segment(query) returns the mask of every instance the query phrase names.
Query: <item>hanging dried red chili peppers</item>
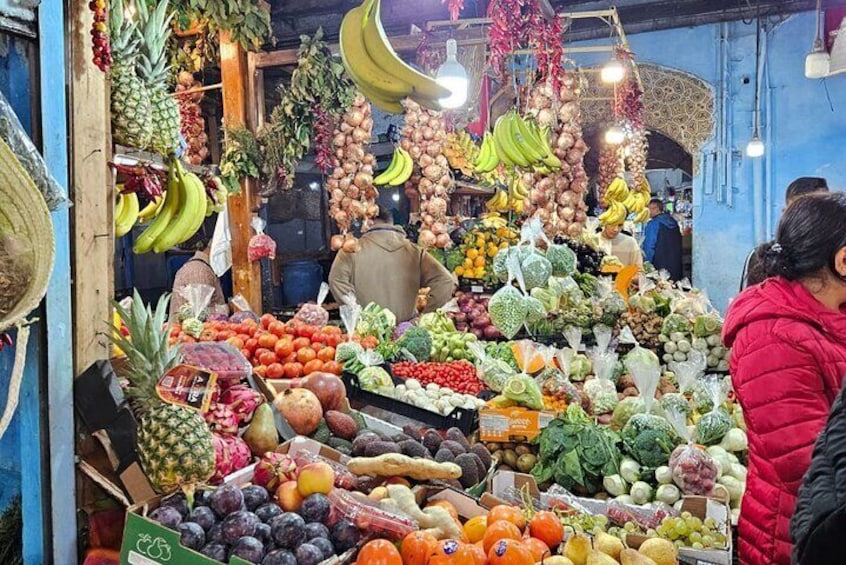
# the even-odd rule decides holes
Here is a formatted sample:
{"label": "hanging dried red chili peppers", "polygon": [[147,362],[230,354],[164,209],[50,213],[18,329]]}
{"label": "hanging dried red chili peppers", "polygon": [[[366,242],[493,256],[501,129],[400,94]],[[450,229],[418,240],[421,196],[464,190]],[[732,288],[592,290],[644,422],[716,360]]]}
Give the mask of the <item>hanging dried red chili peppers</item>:
{"label": "hanging dried red chili peppers", "polygon": [[335,126],[335,121],[332,116],[320,106],[322,105],[315,103],[313,110],[315,114],[313,146],[315,154],[315,163],[319,169],[324,174],[328,174],[336,165],[336,161],[334,157],[332,144]]}
{"label": "hanging dried red chili peppers", "polygon": [[[489,31],[489,43],[490,51],[489,64],[496,77],[501,78],[505,76],[505,64],[507,56],[521,45],[521,41],[524,36],[526,25],[526,19],[522,10],[527,0],[492,0],[489,5],[487,15],[492,21]],[[533,4],[533,0],[528,0]]]}
{"label": "hanging dried red chili peppers", "polygon": [[123,184],[123,188],[122,193],[128,193],[135,192],[145,196],[150,200],[162,195],[163,191],[162,186],[162,179],[164,173],[150,166],[139,164],[135,166],[131,166],[108,162],[109,166],[116,170],[118,174],[123,174],[126,178]]}
{"label": "hanging dried red chili peppers", "polygon": [[549,77],[555,95],[557,95],[563,83],[565,72],[563,65],[564,55],[563,41],[564,29],[560,18],[554,17],[550,20],[543,15],[536,1],[533,0],[527,3],[528,18],[526,34],[530,44],[534,49],[541,81]]}
{"label": "hanging dried red chili peppers", "polygon": [[109,36],[108,11],[106,0],[91,0],[88,6],[94,15],[92,26],[90,33],[92,38],[93,62],[103,73],[108,72],[112,63],[112,59]]}
{"label": "hanging dried red chili peppers", "polygon": [[458,20],[460,15],[460,11],[464,8],[464,0],[442,0],[442,3],[447,5],[450,15],[450,19],[454,22]]}

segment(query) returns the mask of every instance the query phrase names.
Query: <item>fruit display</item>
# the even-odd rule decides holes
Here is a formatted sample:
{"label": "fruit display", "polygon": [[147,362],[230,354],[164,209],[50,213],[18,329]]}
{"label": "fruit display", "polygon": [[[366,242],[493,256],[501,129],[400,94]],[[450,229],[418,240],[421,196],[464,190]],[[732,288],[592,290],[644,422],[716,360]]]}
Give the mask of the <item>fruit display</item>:
{"label": "fruit display", "polygon": [[193,165],[200,165],[209,157],[208,137],[200,103],[204,96],[204,92],[195,92],[185,93],[186,91],[195,90],[203,86],[190,72],[184,71],[179,73],[175,90],[178,95],[176,98],[179,108],[181,134],[188,144],[182,159]]}
{"label": "fruit display", "polygon": [[405,125],[402,131],[401,147],[411,155],[415,164],[415,174],[406,185],[406,195],[413,189],[420,197],[420,212],[422,223],[418,238],[418,244],[425,248],[433,247],[446,248],[452,244],[448,232],[448,200],[453,188],[453,179],[450,172],[449,163],[444,151],[447,137],[445,119],[442,113],[423,106],[408,99],[405,103]]}
{"label": "fruit display", "polygon": [[493,272],[493,261],[500,251],[517,243],[517,233],[515,229],[505,224],[497,227],[493,224],[487,225],[483,222],[468,232],[464,237],[459,247],[463,259],[460,264],[454,267],[453,272],[460,278],[491,283],[495,282],[496,278]]}
{"label": "fruit display", "polygon": [[395,363],[392,367],[394,376],[403,379],[413,379],[427,387],[431,384],[449,389],[455,392],[473,395],[477,394],[486,388],[484,384],[477,376],[475,366],[466,361],[412,363],[407,362]]}
{"label": "fruit display", "polygon": [[[473,177],[477,167],[475,163],[480,158],[481,154],[480,150],[465,129],[460,131],[448,133],[444,147],[444,155],[446,156],[450,166],[454,170],[459,171],[465,176],[469,178]],[[492,166],[489,170],[493,170]]]}
{"label": "fruit display", "polygon": [[[342,234],[347,234],[353,222],[364,221],[375,216],[379,212],[374,200],[378,197],[373,178],[376,157],[366,151],[365,146],[371,139],[373,123],[370,104],[363,96],[357,95],[353,101],[352,105],[343,115],[335,131],[332,141],[336,166],[325,184],[330,195],[329,206],[329,214],[335,221]],[[347,241],[346,251],[353,251],[357,245],[354,240],[335,235],[330,242],[333,250],[339,250]]]}
{"label": "fruit display", "polygon": [[402,114],[402,101],[408,96],[418,104],[436,110],[441,108],[437,101],[450,95],[449,90],[441,86],[432,78],[417,71],[405,63],[394,51],[382,26],[380,13],[381,0],[366,0],[363,4],[348,11],[341,24],[339,41],[341,56],[347,73],[361,91],[378,107],[388,113]]}
{"label": "fruit display", "polygon": [[529,443],[513,443],[509,442],[501,443],[491,442],[484,444],[490,452],[498,471],[514,471],[522,473],[530,473],[537,463],[538,444]]}
{"label": "fruit display", "polygon": [[579,99],[580,85],[575,75],[568,75],[563,81],[556,96],[550,79],[537,83],[529,95],[527,113],[533,117],[539,128],[551,127],[550,145],[556,158],[561,161],[561,169],[550,174],[535,173],[529,198],[527,212],[540,218],[549,237],[560,235],[579,237],[585,225],[587,208],[583,198],[587,188],[587,179],[583,164],[583,158],[588,149],[582,137]]}
{"label": "fruit display", "polygon": [[386,170],[373,180],[374,184],[379,185],[397,186],[402,185],[410,178],[414,165],[411,155],[401,147],[399,147],[394,150],[391,162]]}

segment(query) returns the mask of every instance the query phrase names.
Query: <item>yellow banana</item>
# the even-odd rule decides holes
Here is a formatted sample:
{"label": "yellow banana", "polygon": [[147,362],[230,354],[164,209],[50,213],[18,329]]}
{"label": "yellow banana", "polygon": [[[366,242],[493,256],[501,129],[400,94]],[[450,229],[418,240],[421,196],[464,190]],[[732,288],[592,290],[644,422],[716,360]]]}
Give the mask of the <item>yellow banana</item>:
{"label": "yellow banana", "polygon": [[115,226],[115,237],[121,237],[127,234],[135,224],[138,219],[139,211],[139,202],[137,194],[133,192],[121,196],[121,200],[125,203],[121,214]]}
{"label": "yellow banana", "polygon": [[403,184],[410,178],[413,171],[414,163],[412,157],[407,151],[400,147],[399,150],[402,166],[398,173],[388,184],[391,186],[398,186]]}
{"label": "yellow banana", "polygon": [[185,177],[189,187],[193,189],[197,195],[197,208],[193,215],[188,214],[188,222],[185,230],[180,236],[178,244],[183,243],[195,235],[205,221],[208,202],[206,198],[206,190],[203,181],[195,173],[185,172]]}
{"label": "yellow banana", "polygon": [[482,173],[486,171],[480,170],[483,164],[486,164],[490,157],[492,149],[489,142],[489,133],[485,132],[480,149],[479,153],[474,161],[476,172]]}
{"label": "yellow banana", "polygon": [[395,149],[392,155],[392,159],[388,167],[379,175],[373,180],[373,184],[380,185],[388,184],[400,171],[401,163],[398,148]]}
{"label": "yellow banana", "polygon": [[649,218],[649,210],[648,208],[645,208],[639,212],[633,220],[637,223],[641,223],[645,222],[650,219]]}
{"label": "yellow banana", "polygon": [[180,195],[179,182],[176,175],[175,165],[172,161],[168,169],[168,187],[163,197],[163,203],[160,211],[152,222],[136,241],[133,247],[133,251],[137,254],[146,253],[151,251],[156,240],[168,226],[171,221],[175,216],[180,205]]}
{"label": "yellow banana", "polygon": [[164,200],[164,196],[158,196],[148,203],[139,213],[138,221],[145,224],[157,215],[161,208]]}
{"label": "yellow banana", "polygon": [[125,213],[126,207],[126,201],[123,194],[117,191],[117,201],[115,204],[114,214],[114,218],[115,226],[119,224]]}
{"label": "yellow banana", "polygon": [[341,58],[344,66],[351,78],[366,95],[372,93],[380,98],[371,97],[371,101],[381,108],[381,102],[389,102],[390,108],[382,108],[387,111],[396,112],[394,104],[398,104],[400,100],[412,93],[413,89],[409,83],[391,75],[382,70],[371,58],[365,46],[363,30],[366,15],[373,5],[373,0],[369,0],[365,4],[357,7],[347,12],[342,21],[339,38]]}

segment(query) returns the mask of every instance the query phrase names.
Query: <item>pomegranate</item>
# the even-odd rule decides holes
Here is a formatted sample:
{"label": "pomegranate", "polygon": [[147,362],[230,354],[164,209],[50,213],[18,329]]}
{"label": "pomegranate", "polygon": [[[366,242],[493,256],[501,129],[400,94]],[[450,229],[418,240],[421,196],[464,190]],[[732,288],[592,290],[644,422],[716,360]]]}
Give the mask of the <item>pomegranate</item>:
{"label": "pomegranate", "polygon": [[322,417],[322,408],[319,398],[311,391],[304,388],[294,388],[286,390],[274,398],[274,406],[284,417],[295,433],[306,436],[312,434],[318,426]]}
{"label": "pomegranate", "polygon": [[314,372],[303,378],[295,380],[292,384],[292,388],[303,388],[309,390],[315,394],[320,402],[323,411],[336,410],[341,411],[345,411],[346,390],[343,381],[337,376],[329,373],[319,372]]}

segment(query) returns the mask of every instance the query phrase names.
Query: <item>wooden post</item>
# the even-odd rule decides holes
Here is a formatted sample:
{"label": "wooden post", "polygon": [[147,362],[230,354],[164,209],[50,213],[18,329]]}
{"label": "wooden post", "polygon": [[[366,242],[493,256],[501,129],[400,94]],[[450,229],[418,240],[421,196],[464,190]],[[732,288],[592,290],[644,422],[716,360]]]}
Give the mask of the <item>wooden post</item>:
{"label": "wooden post", "polygon": [[73,237],[72,271],[74,314],[75,374],[79,374],[94,361],[109,357],[110,347],[105,332],[112,319],[112,305],[114,282],[114,198],[112,175],[107,165],[111,152],[110,112],[108,86],[105,74],[91,63],[90,32],[93,15],[86,2],[71,2],[70,24],[71,106],[71,192],[73,203],[71,210]]}
{"label": "wooden post", "polygon": [[[234,294],[243,294],[255,312],[262,312],[261,278],[260,263],[249,261],[247,254],[248,245],[252,232],[250,223],[257,208],[257,187],[254,181],[242,178],[240,194],[231,196],[228,200],[228,210],[231,236],[233,287]],[[238,43],[231,40],[228,34],[220,33],[220,62],[223,87],[223,124],[229,128],[247,126],[247,90],[248,70],[246,53]]]}

